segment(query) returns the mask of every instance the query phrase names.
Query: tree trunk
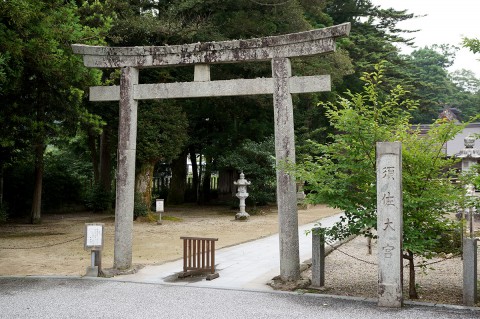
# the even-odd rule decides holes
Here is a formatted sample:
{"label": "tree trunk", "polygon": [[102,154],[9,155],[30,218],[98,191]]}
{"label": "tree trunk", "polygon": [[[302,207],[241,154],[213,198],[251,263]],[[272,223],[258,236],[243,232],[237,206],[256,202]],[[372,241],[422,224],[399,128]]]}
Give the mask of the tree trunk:
{"label": "tree trunk", "polygon": [[94,133],[89,130],[87,133],[87,139],[88,147],[90,152],[93,169],[94,177],[94,184],[97,185],[99,181],[99,164],[97,146],[97,137]]}
{"label": "tree trunk", "polygon": [[236,188],[233,183],[235,182],[238,177],[236,171],[231,169],[227,169],[229,170],[220,170],[219,172],[218,185],[218,190],[219,198],[223,200],[229,201],[233,198],[235,198]]}
{"label": "tree trunk", "polygon": [[111,143],[110,134],[109,130],[105,127],[100,138],[100,147],[99,166],[98,164],[99,170],[99,178],[98,182],[104,191],[109,194],[111,193],[112,177],[112,172],[111,149]]}
{"label": "tree trunk", "polygon": [[44,149],[45,149],[43,141],[38,141],[34,147],[35,157],[34,189],[32,202],[31,217],[31,224],[37,224],[41,222],[41,205],[43,176],[44,166]]}
{"label": "tree trunk", "polygon": [[193,201],[197,202],[198,198],[199,179],[198,168],[196,157],[195,149],[191,146],[189,149],[189,153],[192,167],[192,192],[194,195]]}
{"label": "tree trunk", "polygon": [[170,183],[170,187],[167,199],[167,204],[179,204],[184,203],[185,199],[186,182],[187,172],[187,167],[186,162],[187,156],[187,152],[183,152],[179,157],[172,161],[171,167],[172,173],[172,178]]}
{"label": "tree trunk", "polygon": [[409,261],[409,298],[412,299],[418,299],[418,295],[416,289],[415,269],[414,266],[414,256],[413,252],[409,251],[408,250],[408,254],[407,258]]}
{"label": "tree trunk", "polygon": [[4,168],[2,164],[0,164],[0,208],[2,207],[3,203],[4,185]]}
{"label": "tree trunk", "polygon": [[202,188],[201,203],[203,204],[208,203],[210,199],[211,179],[211,175],[212,157],[210,156],[206,156],[205,159],[205,172],[203,178]]}
{"label": "tree trunk", "polygon": [[152,191],[152,182],[155,163],[151,162],[142,164],[139,170],[136,175],[136,181],[135,192],[142,197],[141,198],[149,211],[151,207]]}

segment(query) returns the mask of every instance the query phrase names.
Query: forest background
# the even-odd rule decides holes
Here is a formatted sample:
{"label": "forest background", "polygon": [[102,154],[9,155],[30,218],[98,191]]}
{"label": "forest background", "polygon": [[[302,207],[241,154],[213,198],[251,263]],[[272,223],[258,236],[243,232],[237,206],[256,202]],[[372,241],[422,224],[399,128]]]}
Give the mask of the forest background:
{"label": "forest background", "polygon": [[[288,1],[226,0],[200,0],[150,1],[146,0],[64,1],[11,0],[0,2],[0,120],[0,220],[24,217],[34,224],[41,221],[42,212],[65,210],[111,210],[113,205],[118,117],[118,103],[92,103],[88,101],[88,86],[119,84],[119,71],[86,69],[80,57],[73,55],[70,45],[74,43],[117,46],[166,45],[258,37],[297,32],[349,22],[353,25],[350,36],[337,41],[337,51],[330,55],[292,60],[294,75],[332,74],[332,92],[294,96],[297,157],[301,159],[309,155],[308,139],[324,144],[333,129],[320,102],[332,101],[349,91],[354,93],[363,91],[362,73],[373,71],[382,60],[385,69],[380,89],[387,93],[400,83],[406,92],[404,99],[418,100],[418,108],[412,111],[412,123],[431,124],[444,108],[454,108],[462,121],[480,113],[480,81],[469,69],[450,73],[446,70],[454,61],[457,48],[451,44],[440,44],[416,49],[407,55],[401,53],[395,44],[413,45],[415,33],[399,29],[396,24],[414,17],[414,13],[375,6],[368,0],[292,0]],[[170,100],[139,103],[135,216],[147,214],[154,198],[165,198],[168,204],[191,202],[202,204],[218,200],[218,196],[210,185],[212,173],[231,175],[242,170],[253,183],[249,192],[252,205],[275,201],[275,181],[272,102],[270,96]],[[212,80],[239,78],[271,77],[269,63],[246,63],[238,65],[216,65],[212,67]],[[141,70],[141,83],[193,81],[193,67]],[[171,173],[170,187],[152,192],[152,177]],[[187,157],[192,158],[191,184],[187,187]],[[465,39],[465,45],[478,52],[478,39]]]}

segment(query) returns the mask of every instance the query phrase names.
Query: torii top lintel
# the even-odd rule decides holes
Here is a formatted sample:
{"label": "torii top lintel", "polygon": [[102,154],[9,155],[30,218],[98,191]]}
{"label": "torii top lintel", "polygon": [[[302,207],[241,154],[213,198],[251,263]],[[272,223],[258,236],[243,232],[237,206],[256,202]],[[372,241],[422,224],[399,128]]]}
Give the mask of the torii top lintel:
{"label": "torii top lintel", "polygon": [[72,45],[74,53],[83,55],[85,67],[107,68],[133,67],[141,68],[195,64],[228,63],[251,61],[263,61],[275,58],[284,58],[316,55],[335,51],[335,38],[349,35],[350,23],[345,23],[335,26],[296,33],[244,40],[237,40],[217,42],[211,42],[166,46],[113,47],[95,46],[76,44]]}

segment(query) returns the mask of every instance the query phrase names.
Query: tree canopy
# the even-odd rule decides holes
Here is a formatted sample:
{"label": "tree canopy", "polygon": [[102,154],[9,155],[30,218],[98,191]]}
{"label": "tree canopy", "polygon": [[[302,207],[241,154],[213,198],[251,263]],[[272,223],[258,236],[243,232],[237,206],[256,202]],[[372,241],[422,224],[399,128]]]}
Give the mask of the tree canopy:
{"label": "tree canopy", "polygon": [[[32,202],[33,219],[38,219],[41,203],[41,177],[44,169],[43,158],[48,146],[61,147],[62,151],[50,153],[48,161],[59,160],[63,151],[90,156],[91,171],[81,178],[85,194],[99,193],[91,198],[80,198],[79,202],[95,202],[94,198],[110,196],[113,183],[118,119],[118,103],[92,103],[87,101],[87,86],[119,84],[119,72],[114,70],[95,70],[82,67],[81,58],[72,54],[70,44],[75,43],[117,46],[166,45],[258,37],[302,31],[347,22],[352,22],[351,36],[337,40],[337,52],[323,56],[292,60],[294,75],[332,74],[332,92],[294,96],[297,157],[302,158],[311,154],[312,148],[306,141],[310,139],[324,143],[333,131],[326,104],[316,108],[318,101],[334,101],[337,95],[345,97],[363,91],[362,72],[372,72],[379,61],[386,61],[379,96],[386,96],[401,83],[406,92],[399,97],[399,103],[412,99],[419,100],[418,109],[410,111],[416,123],[433,123],[442,107],[454,107],[461,111],[463,119],[478,113],[479,94],[477,77],[468,72],[449,74],[446,68],[454,59],[452,48],[439,46],[421,48],[408,55],[403,55],[395,45],[399,43],[412,44],[414,35],[398,28],[398,23],[413,17],[413,13],[373,5],[370,0],[302,0],[280,1],[224,0],[176,0],[172,1],[134,0],[45,1],[13,0],[0,2],[0,94],[3,103],[0,113],[0,124],[5,129],[0,138],[0,179],[6,172],[8,195],[13,194],[12,180],[36,180],[36,195],[18,202]],[[205,158],[205,168],[193,166],[194,194],[190,200],[209,200],[209,173],[239,166],[235,162],[239,153],[253,159],[262,152],[246,152],[245,146],[260,150],[273,133],[272,97],[264,96],[180,100],[158,103],[139,103],[139,131],[137,179],[147,167],[150,172],[154,161],[162,161],[164,166],[171,166],[173,175],[182,176],[185,165],[173,165],[185,161],[188,153],[191,158]],[[270,64],[264,62],[212,66],[211,79],[271,77]],[[193,68],[186,67],[141,70],[141,83],[158,83],[193,80]],[[186,200],[184,184],[176,196],[173,189],[169,194],[180,202]],[[478,52],[476,39],[465,39],[465,45]],[[46,170],[65,166],[48,163]],[[25,165],[31,167],[31,173],[18,169]],[[24,214],[14,209],[12,215]],[[102,209],[111,206],[100,202]],[[148,207],[149,196],[144,197]]]}
{"label": "tree canopy", "polygon": [[[341,210],[345,212],[345,219],[326,231],[330,237],[341,239],[356,233],[375,237],[376,222],[376,163],[375,150],[376,142],[385,141],[398,141],[402,142],[403,168],[403,246],[405,257],[410,260],[412,271],[414,262],[413,255],[419,255],[429,259],[438,250],[447,249],[442,235],[454,229],[455,223],[447,216],[448,212],[456,212],[455,205],[463,190],[451,182],[452,175],[450,170],[455,159],[446,158],[442,151],[444,143],[452,138],[462,129],[461,125],[446,121],[436,121],[426,133],[409,123],[412,117],[410,112],[417,107],[417,102],[403,98],[407,92],[399,85],[385,95],[379,88],[382,84],[384,70],[380,65],[375,72],[364,74],[361,79],[364,83],[363,90],[357,93],[347,92],[345,97],[341,97],[335,102],[322,104],[327,110],[326,114],[334,130],[330,142],[322,144],[311,141],[311,147],[317,153],[297,166],[296,172],[300,180],[304,180],[309,193],[307,197],[311,203],[324,203]],[[416,297],[415,278],[410,277],[410,297]]]}

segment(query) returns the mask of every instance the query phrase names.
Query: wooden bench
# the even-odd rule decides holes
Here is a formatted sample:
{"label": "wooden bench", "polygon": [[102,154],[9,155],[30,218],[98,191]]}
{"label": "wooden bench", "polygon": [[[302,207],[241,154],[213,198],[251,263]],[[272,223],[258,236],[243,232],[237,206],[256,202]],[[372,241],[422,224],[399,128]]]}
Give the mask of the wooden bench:
{"label": "wooden bench", "polygon": [[206,279],[211,280],[220,276],[215,270],[215,242],[218,238],[185,237],[180,237],[183,241],[183,272],[178,275],[178,278],[182,278],[196,274],[203,273],[208,273]]}

